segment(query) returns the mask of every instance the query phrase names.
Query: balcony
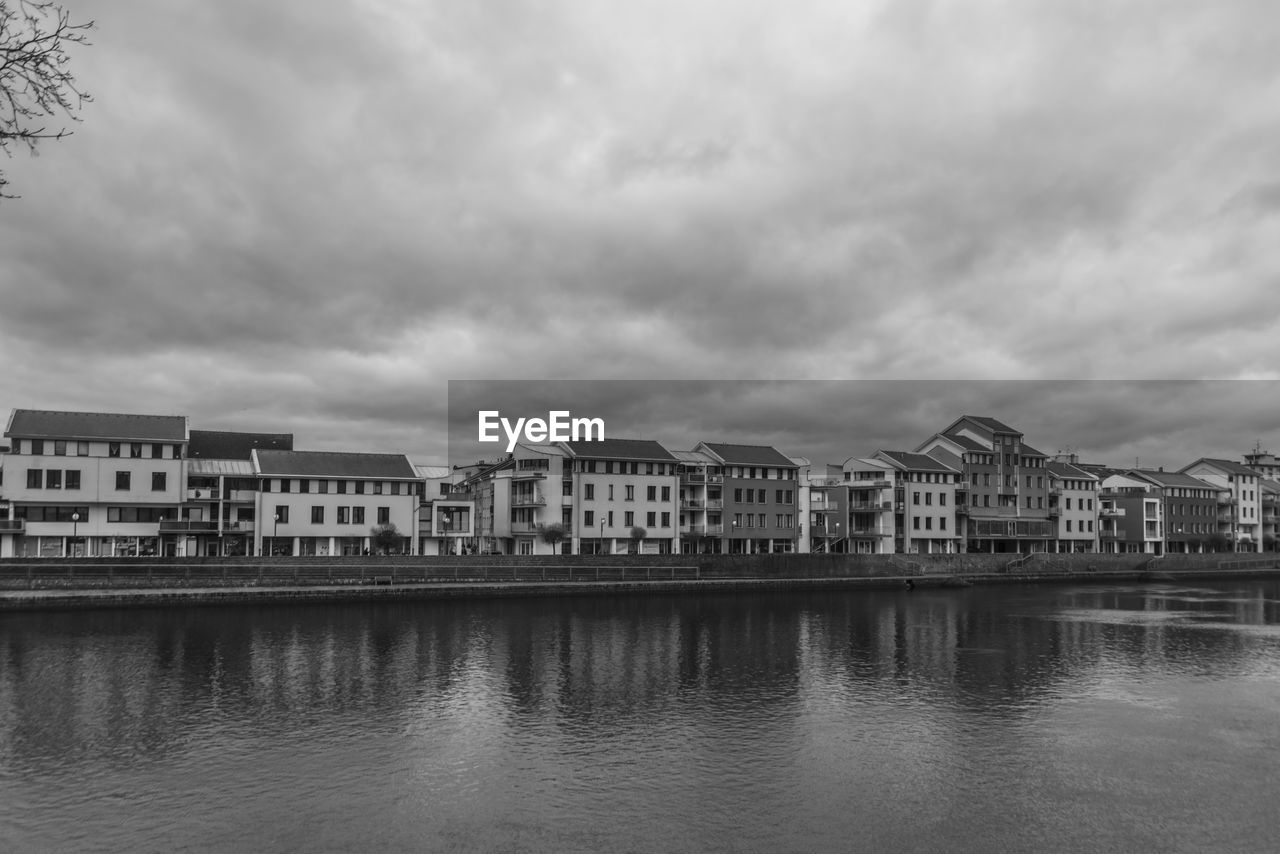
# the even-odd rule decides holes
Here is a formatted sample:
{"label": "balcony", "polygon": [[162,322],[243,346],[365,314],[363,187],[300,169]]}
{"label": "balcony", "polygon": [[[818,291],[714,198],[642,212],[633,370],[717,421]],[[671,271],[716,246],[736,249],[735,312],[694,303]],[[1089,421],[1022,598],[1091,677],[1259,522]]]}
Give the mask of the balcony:
{"label": "balcony", "polygon": [[1126,510],[1121,508],[1104,508],[1099,509],[1098,514],[1100,518],[1123,518],[1126,514]]}
{"label": "balcony", "polygon": [[893,508],[892,502],[876,502],[858,502],[850,505],[850,510],[860,512],[878,512],[891,511]]}
{"label": "balcony", "polygon": [[815,499],[811,500],[809,510],[816,512],[828,512],[835,511],[839,509],[838,503],[825,499]]}
{"label": "balcony", "polygon": [[875,527],[855,527],[848,530],[848,535],[852,537],[870,537],[887,536],[890,534],[886,531],[882,531]]}
{"label": "balcony", "polygon": [[513,471],[511,476],[513,480],[544,479],[548,476],[549,471],[549,467],[541,468],[518,468]]}
{"label": "balcony", "polygon": [[188,488],[186,495],[188,501],[206,500],[211,501],[216,501],[220,499],[220,490],[216,488],[204,487],[195,487],[193,488]]}
{"label": "balcony", "polygon": [[472,533],[470,524],[458,523],[446,523],[442,522],[437,524],[434,528],[434,533],[438,535],[469,535]]}
{"label": "balcony", "polygon": [[1050,506],[1048,509],[1048,517],[1057,517],[1061,516],[1062,512],[1062,506]]}
{"label": "balcony", "polygon": [[25,529],[25,519],[11,519],[9,520],[0,520],[0,533],[22,533]]}
{"label": "balcony", "polygon": [[159,533],[202,533],[217,532],[219,527],[217,520],[162,520],[159,524]]}
{"label": "balcony", "polygon": [[542,523],[529,521],[512,521],[511,526],[512,534],[535,534],[540,533],[543,527]]}
{"label": "balcony", "polygon": [[513,493],[511,499],[511,507],[545,506],[546,500],[542,493],[536,491],[534,492],[521,492]]}
{"label": "balcony", "polygon": [[1223,494],[1218,497],[1217,502],[1218,506],[1235,506],[1239,503],[1236,498],[1227,494]]}
{"label": "balcony", "polygon": [[840,477],[810,477],[807,482],[811,486],[826,487],[839,486],[845,483]]}
{"label": "balcony", "polygon": [[1126,536],[1126,530],[1122,528],[1117,528],[1115,529],[1105,529],[1100,532],[1100,537],[1103,539],[1124,539]]}
{"label": "balcony", "polygon": [[698,472],[691,472],[685,471],[680,473],[679,480],[681,483],[696,484],[702,484],[707,481],[707,477],[704,473]]}
{"label": "balcony", "polygon": [[891,487],[891,482],[886,479],[878,479],[874,480],[856,480],[842,482],[846,485],[854,489],[871,489],[876,490]]}

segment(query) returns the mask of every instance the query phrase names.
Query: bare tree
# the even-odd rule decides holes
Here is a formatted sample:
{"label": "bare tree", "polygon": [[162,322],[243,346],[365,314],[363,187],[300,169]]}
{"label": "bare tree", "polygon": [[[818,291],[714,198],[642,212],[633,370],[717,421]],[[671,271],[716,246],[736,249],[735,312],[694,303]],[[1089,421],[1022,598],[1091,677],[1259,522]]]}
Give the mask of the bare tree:
{"label": "bare tree", "polygon": [[[80,120],[76,114],[81,107],[92,99],[89,93],[79,88],[71,71],[67,47],[72,44],[88,44],[87,33],[95,23],[73,24],[67,11],[50,0],[0,0],[0,147],[7,156],[12,156],[12,145],[23,145],[35,156],[39,142],[60,139],[70,134],[63,122]],[[0,170],[0,198],[17,198],[4,192],[8,182]],[[50,119],[62,127],[49,127]]]}

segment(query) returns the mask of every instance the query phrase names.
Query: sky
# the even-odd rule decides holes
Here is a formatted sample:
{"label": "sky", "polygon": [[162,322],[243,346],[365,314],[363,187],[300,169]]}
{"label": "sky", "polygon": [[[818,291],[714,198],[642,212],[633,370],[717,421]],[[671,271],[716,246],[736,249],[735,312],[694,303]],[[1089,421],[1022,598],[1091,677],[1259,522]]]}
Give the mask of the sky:
{"label": "sky", "polygon": [[[1138,457],[1168,465],[1280,445],[1273,383],[1091,383],[1043,387],[1043,380],[1274,380],[1280,378],[1280,62],[1280,6],[1262,0],[1067,2],[652,0],[624,4],[563,0],[436,2],[65,0],[74,21],[96,20],[90,45],[71,51],[75,77],[92,96],[68,138],[0,161],[16,200],[0,200],[0,407],[188,414],[194,428],[294,432],[297,448],[407,452],[421,463],[445,460],[450,380],[709,380],[696,415],[679,396],[653,395],[619,434],[778,444],[787,453],[835,463],[899,437],[917,443],[965,412],[1009,421],[1043,451],[1069,446],[1097,461]],[[881,380],[870,419],[857,386],[817,381]],[[954,396],[907,381],[961,381]]]}

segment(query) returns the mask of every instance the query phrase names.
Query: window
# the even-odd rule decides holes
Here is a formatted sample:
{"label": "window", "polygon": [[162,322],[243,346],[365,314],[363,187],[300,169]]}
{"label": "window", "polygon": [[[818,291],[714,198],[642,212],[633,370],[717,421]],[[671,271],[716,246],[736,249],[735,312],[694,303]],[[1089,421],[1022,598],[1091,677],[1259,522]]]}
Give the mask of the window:
{"label": "window", "polygon": [[947,518],[943,517],[939,519],[939,529],[943,531],[947,530]]}
{"label": "window", "polygon": [[635,489],[634,485],[625,485],[625,500],[630,501],[634,501],[634,493]]}
{"label": "window", "polygon": [[920,505],[921,501],[920,500],[920,492],[916,491],[918,492],[913,492],[913,502],[912,500],[913,505]]}
{"label": "window", "polygon": [[337,509],[337,524],[349,524],[350,520],[350,507],[346,506],[339,506]]}
{"label": "window", "polygon": [[311,520],[312,524],[324,524],[324,506],[314,505],[311,508]]}
{"label": "window", "polygon": [[89,456],[89,442],[85,441],[79,441],[77,444],[77,456]]}
{"label": "window", "polygon": [[584,500],[594,500],[594,484],[588,483],[584,485]]}
{"label": "window", "polygon": [[45,488],[50,489],[62,489],[62,470],[46,470],[46,477]]}
{"label": "window", "polygon": [[32,440],[31,447],[31,455],[43,455],[44,451],[44,440]]}
{"label": "window", "polygon": [[156,459],[163,458],[163,445],[158,443],[153,443],[151,446],[151,458]]}
{"label": "window", "polygon": [[178,444],[174,444],[172,447],[172,459],[183,459],[182,446]]}
{"label": "window", "polygon": [[925,493],[925,506],[932,506],[932,501],[933,493]]}
{"label": "window", "polygon": [[656,511],[652,511],[647,513],[646,518],[646,523],[647,527],[652,528],[656,526]]}
{"label": "window", "polygon": [[299,485],[299,493],[310,493],[310,479],[300,479],[298,483]]}
{"label": "window", "polygon": [[785,496],[785,503],[790,504],[794,504],[794,491],[791,489],[787,489],[784,494]]}
{"label": "window", "polygon": [[913,529],[918,530],[920,529],[920,517],[916,516],[917,517],[913,517]]}
{"label": "window", "polygon": [[130,448],[130,458],[142,458],[142,453],[143,447],[142,443],[131,443]]}
{"label": "window", "polygon": [[81,487],[81,474],[80,470],[67,470],[65,474],[65,488],[69,490],[79,490]]}
{"label": "window", "polygon": [[783,490],[780,489],[775,491],[775,503],[783,504]]}
{"label": "window", "polygon": [[346,494],[347,490],[347,482],[343,480],[339,480],[336,482],[337,486],[337,490],[336,490],[338,494]]}
{"label": "window", "polygon": [[634,511],[625,511],[624,514],[624,526],[634,526]]}
{"label": "window", "polygon": [[767,490],[763,489],[757,489],[757,503],[765,504],[767,500],[766,496]]}
{"label": "window", "polygon": [[663,512],[661,515],[661,528],[671,528],[671,512]]}
{"label": "window", "polygon": [[611,511],[607,511],[607,518],[606,522],[609,527],[614,527],[614,511],[610,510]]}
{"label": "window", "polygon": [[121,444],[118,442],[111,442],[108,449],[109,457],[117,458],[121,456]]}
{"label": "window", "polygon": [[657,501],[657,489],[656,485],[651,485],[647,487],[646,497],[648,501]]}
{"label": "window", "polygon": [[67,451],[67,442],[64,440],[55,440],[53,444],[54,446],[54,455],[61,456],[65,456]]}
{"label": "window", "polygon": [[286,505],[276,505],[274,513],[274,521],[277,523],[283,523],[287,524],[289,521],[289,507]]}
{"label": "window", "polygon": [[37,489],[42,488],[43,482],[43,472],[39,469],[27,469],[27,489]]}
{"label": "window", "polygon": [[735,488],[734,493],[734,499],[735,503],[742,503],[743,500],[742,495],[742,489],[738,488]]}
{"label": "window", "polygon": [[356,506],[352,508],[352,520],[353,524],[359,524],[361,525],[365,523],[365,507],[361,506]]}
{"label": "window", "polygon": [[318,492],[321,494],[327,494],[329,491],[329,480],[318,480]]}
{"label": "window", "polygon": [[280,493],[290,493],[292,488],[292,483],[291,479],[280,479]]}
{"label": "window", "polygon": [[671,501],[671,487],[667,486],[662,486],[662,496],[661,500],[664,502]]}
{"label": "window", "polygon": [[1066,522],[1066,528],[1065,528],[1068,533],[1072,532],[1072,520],[1068,519]]}
{"label": "window", "polygon": [[615,497],[614,490],[614,484],[608,484],[608,491],[607,498],[609,501],[613,501]]}
{"label": "window", "polygon": [[356,481],[354,485],[355,487],[355,494],[365,494],[365,481]]}
{"label": "window", "polygon": [[125,491],[130,489],[131,483],[131,473],[127,471],[117,471],[115,479],[117,491]]}
{"label": "window", "polygon": [[377,525],[387,525],[390,521],[390,508],[385,506],[377,507]]}
{"label": "window", "polygon": [[925,530],[932,530],[932,525],[933,517],[925,517]]}
{"label": "window", "polygon": [[594,526],[594,511],[587,510],[589,511],[584,511],[584,527],[590,528]]}
{"label": "window", "polygon": [[947,501],[945,493],[940,493],[938,497],[939,497],[939,506],[946,506]]}
{"label": "window", "polygon": [[383,482],[379,481],[375,481],[373,484],[373,489],[372,494],[377,495],[382,495],[384,486]]}
{"label": "window", "polygon": [[167,472],[152,472],[152,491],[163,491],[166,489],[167,477]]}

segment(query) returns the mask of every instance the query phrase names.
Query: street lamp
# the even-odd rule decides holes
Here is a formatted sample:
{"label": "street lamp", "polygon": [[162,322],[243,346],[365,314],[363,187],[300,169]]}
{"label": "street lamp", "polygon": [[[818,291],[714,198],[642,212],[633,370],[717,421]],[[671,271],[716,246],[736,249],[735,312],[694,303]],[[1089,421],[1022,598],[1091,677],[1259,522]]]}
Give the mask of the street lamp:
{"label": "street lamp", "polygon": [[604,543],[603,530],[605,522],[605,518],[602,512],[600,520],[600,553],[603,554],[604,552]]}
{"label": "street lamp", "polygon": [[733,536],[730,542],[730,553],[736,553],[732,550],[735,548],[738,541],[736,535],[739,528],[739,521],[736,519],[732,521],[732,530]]}
{"label": "street lamp", "polygon": [[[842,524],[838,521],[834,523],[835,533],[835,540],[839,540],[839,531]],[[828,553],[833,553],[835,543],[832,543],[828,549]]]}
{"label": "street lamp", "polygon": [[74,544],[77,539],[78,529],[78,522],[80,518],[80,514],[77,512],[73,512],[71,516],[73,523],[73,534],[71,546],[74,548]]}
{"label": "street lamp", "polygon": [[277,549],[278,525],[280,518],[278,513],[273,516],[273,526],[272,549],[271,547],[272,556],[276,556]]}

